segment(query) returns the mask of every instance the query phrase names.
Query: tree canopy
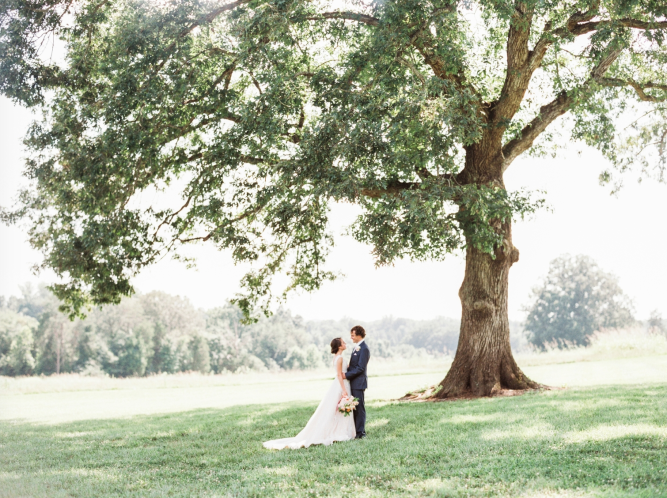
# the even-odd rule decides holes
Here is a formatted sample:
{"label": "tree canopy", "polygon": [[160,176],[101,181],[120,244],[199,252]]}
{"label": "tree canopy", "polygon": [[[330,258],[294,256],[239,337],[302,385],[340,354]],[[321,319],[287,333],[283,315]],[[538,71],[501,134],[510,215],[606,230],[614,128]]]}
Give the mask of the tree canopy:
{"label": "tree canopy", "polygon": [[533,302],[527,309],[528,313],[525,324],[528,340],[533,344],[542,348],[549,344],[556,344],[560,347],[570,344],[579,345],[588,345],[590,335],[604,328],[615,328],[630,325],[634,321],[632,303],[619,286],[617,277],[600,269],[598,265],[589,257],[564,255],[551,262],[548,274],[542,283],[533,290]]}
{"label": "tree canopy", "polygon": [[[246,313],[269,304],[273,274],[284,271],[291,277],[286,289],[313,290],[336,275],[323,266],[333,238],[326,225],[331,202],[355,202],[363,210],[350,231],[357,240],[370,244],[378,265],[390,264],[398,258],[440,259],[455,250],[472,247],[492,255],[505,242],[501,223],[540,207],[526,193],[507,193],[501,174],[525,151],[543,152],[560,139],[551,124],[566,112],[573,118],[560,143],[574,138],[597,148],[621,171],[635,164],[661,178],[664,167],[665,129],[667,4],[661,0],[472,0],[398,0],[333,3],[299,0],[239,0],[231,2],[192,0],[4,0],[0,5],[0,90],[15,101],[42,109],[45,117],[32,127],[25,141],[30,152],[26,173],[34,182],[14,210],[4,212],[5,221],[29,220],[31,244],[44,252],[44,264],[63,279],[53,288],[75,314],[87,303],[112,303],[133,292],[131,278],[144,267],[190,243],[206,242],[231,251],[236,262],[254,262],[236,301]],[[63,58],[48,58],[53,40],[61,40]],[[601,179],[613,180],[608,170]]]}

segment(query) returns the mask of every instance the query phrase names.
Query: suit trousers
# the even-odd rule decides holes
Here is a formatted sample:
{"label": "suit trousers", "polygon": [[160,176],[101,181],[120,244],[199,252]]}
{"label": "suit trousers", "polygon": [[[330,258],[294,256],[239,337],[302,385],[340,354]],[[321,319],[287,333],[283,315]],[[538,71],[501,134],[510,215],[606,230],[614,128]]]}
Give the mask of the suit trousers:
{"label": "suit trousers", "polygon": [[365,390],[351,389],[351,395],[356,398],[358,398],[359,403],[353,412],[354,419],[356,432],[356,437],[360,437],[365,435],[365,429],[366,415],[364,395],[365,395]]}

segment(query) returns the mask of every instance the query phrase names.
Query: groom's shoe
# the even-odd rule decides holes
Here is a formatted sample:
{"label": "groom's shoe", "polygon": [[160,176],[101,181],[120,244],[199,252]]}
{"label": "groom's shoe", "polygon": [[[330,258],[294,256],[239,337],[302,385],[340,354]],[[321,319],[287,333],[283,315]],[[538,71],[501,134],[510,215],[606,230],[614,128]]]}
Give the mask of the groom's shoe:
{"label": "groom's shoe", "polygon": [[354,438],[356,439],[362,439],[366,438],[366,433],[362,433],[364,434],[358,435]]}

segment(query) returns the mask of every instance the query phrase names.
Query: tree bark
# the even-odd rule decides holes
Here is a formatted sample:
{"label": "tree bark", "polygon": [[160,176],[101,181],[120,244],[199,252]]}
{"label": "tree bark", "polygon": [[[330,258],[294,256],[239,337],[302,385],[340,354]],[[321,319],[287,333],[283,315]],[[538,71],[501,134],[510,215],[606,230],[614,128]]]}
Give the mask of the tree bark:
{"label": "tree bark", "polygon": [[504,389],[528,389],[540,386],[526,377],[516,364],[511,351],[508,312],[508,278],[509,270],[513,263],[519,260],[519,251],[512,245],[511,234],[511,224],[507,222],[498,227],[504,234],[503,245],[495,250],[495,258],[472,247],[467,248],[465,277],[459,292],[462,305],[462,316],[459,340],[455,358],[449,371],[434,394],[434,398],[445,398],[469,395],[476,396],[487,396]]}

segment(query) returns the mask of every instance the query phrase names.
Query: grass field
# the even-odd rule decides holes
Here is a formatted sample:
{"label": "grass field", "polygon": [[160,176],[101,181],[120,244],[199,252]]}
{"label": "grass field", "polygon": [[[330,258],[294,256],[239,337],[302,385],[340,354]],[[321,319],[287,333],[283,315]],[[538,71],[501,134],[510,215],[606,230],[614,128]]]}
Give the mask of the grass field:
{"label": "grass field", "polygon": [[376,496],[667,497],[667,355],[539,364],[525,367],[526,372],[541,383],[567,385],[568,389],[533,393],[517,397],[434,403],[401,403],[390,401],[410,390],[439,380],[444,372],[435,365],[413,368],[385,365],[370,379],[368,439],[293,451],[264,451],[261,441],[293,435],[306,423],[331,375],[320,373],[210,377],[187,376],[120,381],[112,379],[59,378],[2,380],[0,389],[0,497],[145,497]]}

